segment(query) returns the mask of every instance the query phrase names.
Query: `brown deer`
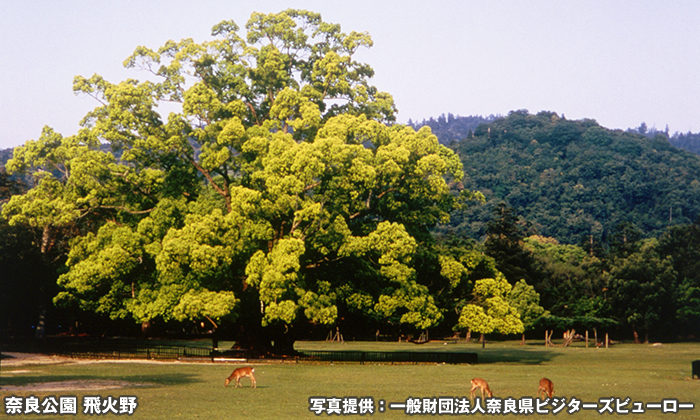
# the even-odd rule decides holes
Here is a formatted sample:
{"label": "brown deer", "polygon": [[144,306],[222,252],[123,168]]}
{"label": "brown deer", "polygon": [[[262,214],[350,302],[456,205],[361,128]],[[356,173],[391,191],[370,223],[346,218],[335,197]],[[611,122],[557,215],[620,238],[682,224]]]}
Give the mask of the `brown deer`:
{"label": "brown deer", "polygon": [[225,380],[225,387],[229,385],[229,384],[234,378],[236,383],[234,389],[240,385],[240,379],[243,377],[249,377],[251,380],[251,388],[257,388],[256,380],[254,376],[254,367],[241,367],[243,368],[238,368],[234,370],[230,376]]}
{"label": "brown deer", "polygon": [[470,381],[472,386],[470,391],[471,399],[474,399],[476,390],[476,389],[480,387],[482,399],[484,399],[486,394],[489,398],[493,396],[488,384],[484,379],[479,378],[475,378]]}
{"label": "brown deer", "polygon": [[553,384],[552,381],[546,378],[542,378],[539,383],[539,387],[538,391],[537,396],[538,399],[541,393],[543,397],[544,400],[546,395],[548,398],[552,398],[554,392],[553,388]]}

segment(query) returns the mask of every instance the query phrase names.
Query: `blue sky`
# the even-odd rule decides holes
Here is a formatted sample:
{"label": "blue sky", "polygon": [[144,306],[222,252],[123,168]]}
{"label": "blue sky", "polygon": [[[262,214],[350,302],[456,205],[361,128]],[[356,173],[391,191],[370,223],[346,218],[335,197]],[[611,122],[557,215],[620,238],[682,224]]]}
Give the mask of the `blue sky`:
{"label": "blue sky", "polygon": [[212,25],[231,18],[243,27],[252,12],[277,12],[291,7],[319,12],[325,21],[341,24],[343,31],[367,31],[372,35],[375,47],[360,52],[357,57],[375,68],[374,86],[393,95],[399,110],[398,121],[420,120],[446,113],[465,115],[507,114],[510,110],[553,111],[570,119],[593,118],[605,127],[626,129],[644,122],[663,131],[667,124],[672,132],[700,131],[700,1],[516,1],[500,0],[468,1],[301,1],[218,1],[24,1],[0,0],[0,125],[0,148],[14,147],[39,136],[45,124],[67,136],[76,133],[82,116],[98,105],[93,99],[72,94],[72,79],[77,75],[99,74],[112,82],[147,76],[136,70],[123,68],[122,62],[140,44],[156,49],[170,39],[192,38],[199,42],[209,39]]}

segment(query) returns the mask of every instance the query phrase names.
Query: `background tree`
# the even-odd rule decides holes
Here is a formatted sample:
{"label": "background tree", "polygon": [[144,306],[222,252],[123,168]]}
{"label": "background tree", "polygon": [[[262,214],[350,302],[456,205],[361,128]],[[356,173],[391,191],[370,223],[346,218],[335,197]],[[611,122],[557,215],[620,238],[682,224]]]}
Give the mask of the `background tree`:
{"label": "background tree", "polygon": [[618,320],[632,328],[636,342],[639,342],[638,333],[643,331],[644,341],[648,343],[650,332],[655,331],[661,336],[675,330],[675,324],[676,306],[673,297],[677,275],[674,270],[670,258],[665,258],[659,255],[656,249],[658,241],[653,239],[643,241],[638,252],[632,254],[628,257],[617,261],[611,269],[611,284],[610,291]]}
{"label": "background tree", "polygon": [[474,287],[472,300],[461,308],[461,312],[455,330],[463,329],[481,334],[482,347],[484,343],[484,334],[490,333],[509,334],[524,333],[524,325],[520,318],[517,308],[511,305],[508,300],[508,296],[513,287],[508,282],[503,275],[499,275],[494,278],[477,280]]}
{"label": "background tree", "polygon": [[497,269],[502,272],[512,285],[523,278],[529,283],[533,283],[533,261],[530,251],[523,247],[523,240],[525,236],[523,222],[517,215],[514,208],[508,206],[502,202],[494,211],[494,217],[488,224],[487,235],[484,245],[485,253],[495,260]]}
{"label": "background tree", "polygon": [[700,219],[697,219],[694,224],[671,227],[659,240],[658,251],[661,257],[671,258],[674,270],[677,274],[676,285],[674,292],[674,301],[677,306],[676,318],[677,334],[682,337],[700,336]]}
{"label": "background tree", "polygon": [[524,239],[524,246],[531,251],[539,277],[533,286],[541,294],[543,306],[547,308],[555,315],[561,317],[583,317],[604,318],[610,316],[609,309],[609,304],[606,300],[606,292],[609,280],[605,273],[607,269],[607,262],[593,255],[576,245],[560,244],[556,239],[534,235]]}
{"label": "background tree", "polygon": [[507,298],[509,304],[516,309],[523,324],[524,331],[522,337],[523,345],[525,341],[525,331],[534,328],[540,318],[549,314],[543,307],[539,305],[540,300],[540,296],[535,290],[533,286],[529,285],[522,279],[514,285]]}
{"label": "background tree", "polygon": [[[45,321],[54,317],[46,312],[51,309],[51,300],[57,289],[55,267],[50,264],[50,259],[44,258],[35,244],[40,237],[37,231],[28,226],[22,225],[10,226],[6,219],[0,219],[0,267],[2,271],[0,278],[0,329],[5,337],[13,337],[19,335],[28,335],[35,332],[43,313]],[[8,176],[4,169],[0,170],[0,207],[14,195],[20,194],[26,191],[26,186]]]}

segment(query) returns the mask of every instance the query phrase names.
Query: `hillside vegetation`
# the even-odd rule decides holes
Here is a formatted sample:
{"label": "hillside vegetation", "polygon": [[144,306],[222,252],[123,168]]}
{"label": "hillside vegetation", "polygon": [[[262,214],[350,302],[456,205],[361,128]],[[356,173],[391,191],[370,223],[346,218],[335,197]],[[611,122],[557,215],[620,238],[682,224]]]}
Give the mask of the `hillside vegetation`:
{"label": "hillside vegetation", "polygon": [[647,237],[657,236],[668,226],[692,223],[698,216],[700,205],[700,160],[698,156],[672,146],[667,136],[660,134],[650,138],[638,132],[606,129],[593,120],[567,120],[552,112],[543,112],[533,115],[525,111],[514,111],[507,116],[479,126],[469,137],[451,144],[463,162],[465,174],[464,187],[482,192],[486,199],[485,205],[472,207],[453,214],[450,228],[455,233],[475,238],[482,238],[497,206],[502,203],[514,208],[529,225],[528,233],[557,238],[560,242],[572,244],[593,240],[607,242],[620,225],[624,225],[637,230]]}

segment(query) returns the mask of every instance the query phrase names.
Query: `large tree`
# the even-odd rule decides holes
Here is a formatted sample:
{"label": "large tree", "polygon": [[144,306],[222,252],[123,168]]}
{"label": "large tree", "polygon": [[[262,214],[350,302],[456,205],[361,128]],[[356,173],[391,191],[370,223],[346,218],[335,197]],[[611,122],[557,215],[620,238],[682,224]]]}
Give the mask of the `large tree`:
{"label": "large tree", "polygon": [[[74,238],[56,302],[73,303],[87,310],[146,323],[156,320],[209,320],[214,327],[223,319],[237,318],[249,338],[265,336],[288,350],[301,324],[331,325],[352,314],[422,329],[436,325],[443,316],[413,265],[418,241],[437,221],[445,221],[456,202],[447,181],[461,179],[463,167],[454,153],[440,144],[430,130],[393,125],[395,109],[392,97],[368,84],[374,70],[353,58],[356,49],[373,45],[368,33],[342,33],[339,25],[323,22],[318,14],[292,9],[276,14],[252,14],[245,37],[233,21],[224,21],[213,27],[214,40],[197,44],[190,39],[167,43],[156,51],[140,46],[124,65],[147,70],[148,81],[127,80],[113,85],[99,76],[76,77],[73,90],[93,97],[101,104],[86,116],[79,134],[66,138],[47,127],[39,139],[16,148],[8,170],[34,172],[37,184],[28,194],[12,198],[2,211],[11,223],[25,223],[43,230],[46,245],[57,232],[70,228]],[[166,119],[157,107],[176,103]]]}

